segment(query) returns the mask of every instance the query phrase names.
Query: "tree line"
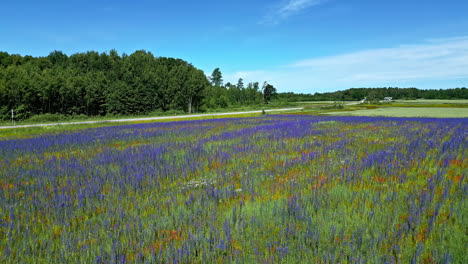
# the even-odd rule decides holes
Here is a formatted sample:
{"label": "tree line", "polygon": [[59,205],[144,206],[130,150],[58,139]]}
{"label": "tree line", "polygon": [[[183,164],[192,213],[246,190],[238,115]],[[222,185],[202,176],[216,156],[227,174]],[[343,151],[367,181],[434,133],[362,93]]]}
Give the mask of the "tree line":
{"label": "tree line", "polygon": [[268,104],[271,100],[276,98],[277,92],[274,86],[265,82],[260,86],[260,82],[251,82],[245,85],[243,79],[239,78],[237,83],[233,84],[229,82],[223,85],[223,79],[222,74],[219,68],[216,68],[209,78],[212,85],[208,89],[207,96],[205,101],[207,108],[225,108],[231,106],[240,106],[251,105]]}
{"label": "tree line", "polygon": [[468,99],[468,89],[464,87],[462,88],[440,89],[425,89],[425,90],[414,88],[382,87],[384,88],[351,88],[346,90],[326,93],[305,94],[285,93],[278,93],[278,100],[291,102],[304,101],[352,101],[361,100],[366,97],[372,101],[372,99],[378,100],[382,100],[386,97],[391,97],[394,99],[418,99],[422,98],[427,99]]}
{"label": "tree line", "polygon": [[157,111],[203,112],[211,108],[221,108],[231,106],[267,102],[270,95],[263,96],[263,92],[275,89],[270,85],[265,83],[262,91],[257,83],[251,83],[244,87],[241,80],[236,87],[230,84],[222,85],[222,76],[219,68],[214,70],[214,75],[209,78],[203,72],[184,60],[164,57],[156,57],[151,53],[144,50],[136,51],[130,55],[120,54],[112,49],[109,53],[100,53],[93,51],[78,53],[68,56],[60,51],[54,51],[45,57],[23,56],[0,51],[0,119],[10,119],[10,111],[14,109],[16,119],[25,119],[31,116],[42,114],[81,115],[91,116],[104,115],[128,115],[145,114]]}

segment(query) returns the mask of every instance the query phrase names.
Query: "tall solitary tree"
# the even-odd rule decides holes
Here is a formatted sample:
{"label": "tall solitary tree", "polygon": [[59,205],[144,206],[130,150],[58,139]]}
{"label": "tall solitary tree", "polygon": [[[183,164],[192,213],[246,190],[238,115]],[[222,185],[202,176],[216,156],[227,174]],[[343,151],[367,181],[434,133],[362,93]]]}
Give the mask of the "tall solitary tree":
{"label": "tall solitary tree", "polygon": [[210,79],[211,79],[211,84],[214,86],[222,86],[223,84],[222,74],[219,68],[215,68],[213,72]]}
{"label": "tall solitary tree", "polygon": [[243,90],[244,89],[244,85],[243,80],[242,78],[239,78],[237,85],[236,85],[238,89]]}
{"label": "tall solitary tree", "polygon": [[263,86],[263,93],[264,103],[267,104],[277,93],[276,88],[272,85],[265,82]]}

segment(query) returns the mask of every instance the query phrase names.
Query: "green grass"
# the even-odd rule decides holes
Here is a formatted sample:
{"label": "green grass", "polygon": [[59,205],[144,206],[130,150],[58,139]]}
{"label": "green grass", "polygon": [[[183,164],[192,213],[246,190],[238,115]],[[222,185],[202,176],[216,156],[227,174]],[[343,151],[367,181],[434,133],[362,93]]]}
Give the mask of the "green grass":
{"label": "green grass", "polygon": [[419,99],[415,100],[396,100],[397,103],[408,103],[415,104],[413,103],[422,104],[468,104],[468,99],[457,99],[453,100],[445,99]]}
{"label": "green grass", "polygon": [[350,111],[346,111],[328,112],[323,114],[336,115],[365,116],[380,116],[403,117],[426,117],[449,118],[468,118],[468,108],[464,108],[430,107],[420,107],[416,108],[412,107],[381,107],[374,109],[366,109]]}
{"label": "green grass", "polygon": [[318,105],[334,104],[336,102],[334,101],[306,101],[302,102],[296,102],[299,104],[303,104]]}

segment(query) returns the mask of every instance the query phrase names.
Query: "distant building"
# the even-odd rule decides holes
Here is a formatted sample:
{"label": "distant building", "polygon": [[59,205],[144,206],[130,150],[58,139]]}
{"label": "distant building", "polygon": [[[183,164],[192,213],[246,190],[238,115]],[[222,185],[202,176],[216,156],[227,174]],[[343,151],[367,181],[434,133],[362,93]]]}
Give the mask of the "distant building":
{"label": "distant building", "polygon": [[393,98],[391,97],[384,97],[384,100],[380,101],[381,102],[392,102],[393,100]]}

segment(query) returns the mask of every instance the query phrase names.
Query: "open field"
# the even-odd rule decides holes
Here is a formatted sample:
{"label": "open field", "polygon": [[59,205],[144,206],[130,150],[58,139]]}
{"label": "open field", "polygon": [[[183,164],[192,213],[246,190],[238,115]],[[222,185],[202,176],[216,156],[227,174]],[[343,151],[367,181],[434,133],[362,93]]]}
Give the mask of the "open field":
{"label": "open field", "polygon": [[302,104],[315,105],[327,105],[332,104],[335,102],[333,101],[305,101],[303,102],[297,102],[297,104],[301,104],[304,105]]}
{"label": "open field", "polygon": [[416,100],[396,100],[397,103],[408,103],[413,104],[411,103],[422,104],[468,104],[468,100],[466,99],[450,99],[452,100],[444,99],[418,99]]}
{"label": "open field", "polygon": [[0,262],[26,263],[256,263],[467,263],[468,188],[467,175],[468,119],[301,116],[272,116],[137,124],[66,131],[0,140]]}
{"label": "open field", "polygon": [[468,108],[444,107],[399,107],[394,106],[390,107],[380,107],[373,109],[363,109],[348,111],[343,111],[329,112],[324,114],[335,115],[363,116],[380,116],[403,117],[426,117],[449,118],[468,118]]}

